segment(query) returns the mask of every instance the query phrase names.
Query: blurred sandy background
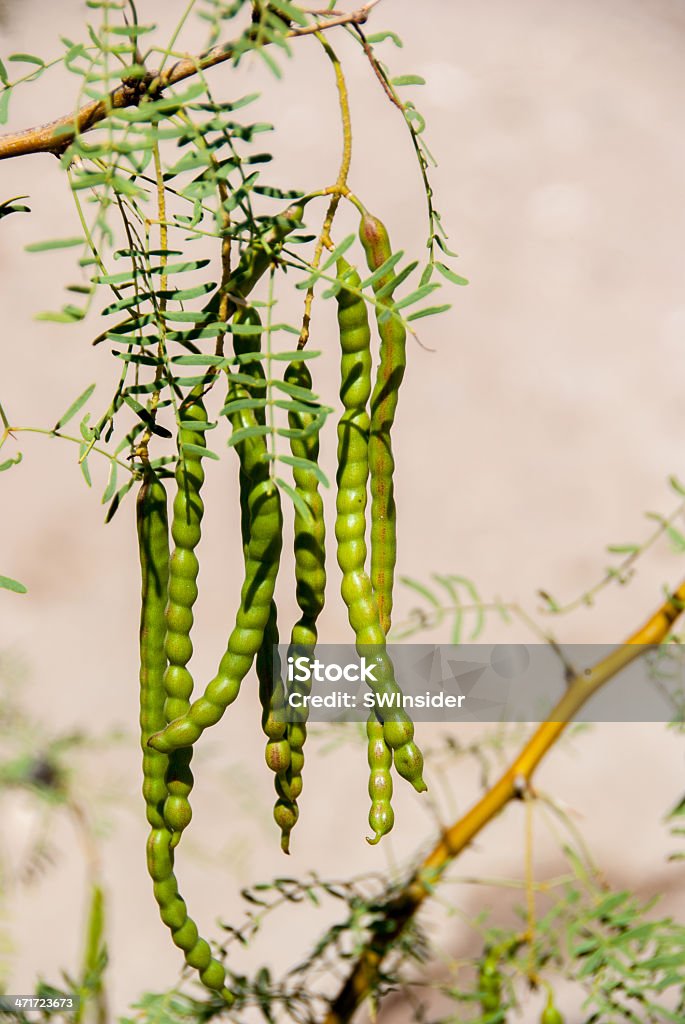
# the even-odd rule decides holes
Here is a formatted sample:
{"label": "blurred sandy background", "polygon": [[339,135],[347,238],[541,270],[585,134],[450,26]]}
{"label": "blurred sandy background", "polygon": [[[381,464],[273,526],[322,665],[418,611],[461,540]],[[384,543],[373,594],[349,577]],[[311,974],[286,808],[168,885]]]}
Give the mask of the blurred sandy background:
{"label": "blurred sandy background", "polygon": [[[422,73],[428,84],[413,97],[429,123],[427,138],[440,163],[433,176],[438,206],[470,287],[454,292],[452,312],[420,326],[430,353],[412,344],[397,426],[400,572],[425,578],[430,570],[473,577],[483,594],[514,598],[535,609],[537,587],[569,600],[601,577],[607,543],[641,540],[650,528],[643,511],[675,506],[665,480],[670,472],[684,477],[683,402],[685,371],[685,63],[685,13],[679,0],[491,0],[487,3],[385,0],[373,14],[368,31],[392,27],[405,39],[405,50],[383,49],[395,73]],[[130,741],[92,756],[82,789],[117,798],[103,807],[113,1007],[120,1013],[138,993],[173,981],[179,961],[157,917],[143,861],[145,829],[138,791],[139,754],[135,743],[137,582],[132,502],[103,528],[103,466],[95,466],[96,488],[87,492],[69,445],[23,435],[24,465],[0,478],[2,512],[1,571],[27,583],[29,596],[0,595],[0,648],[23,660],[25,702],[57,730],[124,728]],[[214,918],[239,919],[238,886],[281,873],[339,876],[408,862],[434,826],[428,804],[398,788],[396,831],[376,850],[366,847],[365,753],[351,744],[309,766],[291,860],[280,857],[271,817],[272,781],[262,764],[258,719],[246,684],[242,699],[208,739],[197,759],[195,817],[179,872],[194,915],[210,933]],[[0,396],[14,424],[49,426],[86,384],[98,379],[96,413],[107,403],[115,371],[104,347],[89,348],[97,319],[72,329],[32,321],[37,310],[61,306],[64,284],[77,279],[69,254],[36,256],[22,251],[27,242],[77,233],[76,216],[53,157],[34,156],[0,166],[0,199],[28,192],[33,215],[8,217],[0,231],[3,333]],[[665,892],[669,912],[683,911],[682,870],[664,861],[673,844],[660,820],[684,789],[682,746],[660,726],[603,726],[548,758],[538,784],[583,813],[580,822],[612,885]],[[328,64],[313,40],[300,40],[278,88],[253,61],[236,74],[217,68],[210,79],[223,98],[262,88],[278,95],[271,179],[311,190],[335,179],[339,145],[334,88]],[[355,146],[350,185],[390,226],[394,244],[419,255],[425,235],[424,203],[408,137],[356,49],[336,36],[350,84]],[[14,938],[10,989],[30,992],[37,972],[49,977],[77,963],[84,904],[79,853],[65,824],[58,865],[33,887],[12,886],[2,912]],[[242,572],[233,465],[210,466],[194,661],[198,679],[206,679],[224,645]],[[658,604],[662,583],[675,582],[682,568],[664,543],[650,556],[630,588],[607,590],[594,608],[553,624],[564,641],[618,643]],[[75,0],[7,2],[0,52],[57,53],[56,35],[81,38],[85,8]],[[523,815],[512,807],[459,863],[459,874],[521,874]],[[56,72],[16,93],[9,126],[17,129],[62,113],[73,103],[72,81]],[[301,939],[263,941],[254,957],[280,970],[303,952],[326,918],[304,911],[294,920]],[[322,349],[319,389],[332,398],[337,384],[333,310],[317,312],[314,343]],[[15,799],[5,804],[3,848],[11,868],[32,828],[31,805]],[[167,38],[185,0],[140,0],[141,21],[157,21]],[[347,637],[333,557],[324,638]],[[467,929],[434,914],[454,952],[470,949]],[[475,775],[455,780],[453,812],[465,809],[477,793]],[[542,829],[536,868],[542,877],[559,869],[553,848]],[[522,627],[492,629],[487,639],[528,640]],[[285,586],[280,603],[284,630],[295,609]],[[469,889],[460,905],[473,913],[482,896]],[[398,593],[397,618],[410,612],[411,594]],[[203,38],[195,27],[186,36],[189,48]],[[472,727],[453,727],[462,739],[472,738]],[[436,729],[422,728],[424,743],[435,739]],[[274,117],[264,101],[257,116]]]}

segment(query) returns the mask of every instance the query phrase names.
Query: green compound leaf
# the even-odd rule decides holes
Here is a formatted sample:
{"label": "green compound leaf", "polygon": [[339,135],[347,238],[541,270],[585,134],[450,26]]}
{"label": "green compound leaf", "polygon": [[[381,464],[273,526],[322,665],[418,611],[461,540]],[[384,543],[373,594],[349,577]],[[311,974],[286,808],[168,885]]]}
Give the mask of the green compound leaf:
{"label": "green compound leaf", "polygon": [[0,575],[0,589],[4,589],[21,594],[27,593],[27,589],[25,585],[12,578]]}

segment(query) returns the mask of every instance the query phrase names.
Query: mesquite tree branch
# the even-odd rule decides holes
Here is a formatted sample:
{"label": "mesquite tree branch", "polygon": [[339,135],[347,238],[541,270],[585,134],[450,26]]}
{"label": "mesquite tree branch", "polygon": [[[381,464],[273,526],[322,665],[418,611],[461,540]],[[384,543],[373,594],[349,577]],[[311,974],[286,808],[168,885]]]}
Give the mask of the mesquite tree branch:
{"label": "mesquite tree branch", "polygon": [[331,1006],[323,1024],[347,1024],[376,983],[383,960],[405,927],[428,896],[447,867],[471,842],[478,833],[503,810],[510,801],[524,794],[537,767],[584,704],[601,688],[644,652],[646,646],[655,646],[663,642],[674,622],[685,608],[685,580],[655,614],[624,643],[590,669],[574,677],[546,721],[540,725],[502,776],[467,813],[448,829],[396,897],[387,903],[382,919],[374,928],[367,944]]}
{"label": "mesquite tree branch", "polygon": [[[144,98],[156,99],[169,87],[232,58],[236,51],[236,42],[231,42],[218,45],[199,55],[182,58],[162,72],[151,71],[142,77],[126,79],[104,99],[85,104],[75,113],[70,113],[43,125],[0,135],[0,160],[35,153],[52,153],[59,156],[70,144],[76,135],[90,131],[113,110],[139,105]],[[380,0],[370,0],[356,11],[348,13],[337,13],[306,26],[293,28],[286,33],[286,39],[318,33],[340,25],[361,25],[365,23],[371,10]]]}

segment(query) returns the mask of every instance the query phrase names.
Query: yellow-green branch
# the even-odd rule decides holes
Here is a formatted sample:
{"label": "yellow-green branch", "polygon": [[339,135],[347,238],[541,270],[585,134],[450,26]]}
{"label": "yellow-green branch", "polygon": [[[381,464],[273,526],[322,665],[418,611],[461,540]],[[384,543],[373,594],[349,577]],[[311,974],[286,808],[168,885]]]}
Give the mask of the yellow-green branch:
{"label": "yellow-green branch", "polygon": [[375,927],[367,944],[332,1005],[322,1024],[346,1024],[375,986],[383,960],[405,927],[432,891],[447,867],[472,841],[484,827],[498,815],[510,801],[524,794],[536,768],[583,706],[600,689],[643,653],[645,648],[661,644],[685,607],[685,580],[655,614],[624,643],[590,669],[574,677],[546,721],[539,726],[519,754],[500,778],[468,812],[447,830],[398,895],[386,904],[382,922]]}
{"label": "yellow-green branch", "polygon": [[[236,51],[236,43],[232,41],[213,47],[200,55],[185,57],[177,61],[167,70],[151,71],[143,77],[125,80],[104,99],[91,102],[68,114],[46,124],[0,136],[0,160],[35,153],[47,152],[59,155],[68,147],[76,136],[91,130],[113,110],[139,105],[144,98],[157,98],[168,88],[207,69],[232,59]],[[319,33],[339,25],[362,25],[367,21],[370,11],[380,0],[371,0],[354,12],[335,15],[302,27],[294,28],[285,33],[286,39]]]}

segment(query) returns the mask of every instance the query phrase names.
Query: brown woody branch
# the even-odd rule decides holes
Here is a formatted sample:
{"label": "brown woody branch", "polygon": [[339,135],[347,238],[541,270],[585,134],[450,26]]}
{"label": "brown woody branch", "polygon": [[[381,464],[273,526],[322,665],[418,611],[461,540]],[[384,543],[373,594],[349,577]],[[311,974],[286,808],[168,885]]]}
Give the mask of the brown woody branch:
{"label": "brown woody branch", "polygon": [[[35,153],[51,153],[60,156],[77,135],[90,131],[113,110],[139,105],[143,99],[156,99],[168,88],[200,72],[232,59],[236,52],[237,43],[230,42],[213,47],[201,55],[182,58],[163,72],[151,71],[144,76],[125,80],[104,99],[85,104],[75,113],[68,114],[46,124],[0,136],[0,160]],[[371,10],[381,0],[370,0],[357,10],[349,13],[337,13],[309,25],[290,29],[286,34],[286,39],[312,34],[342,25],[364,25]]]}
{"label": "brown woody branch", "polygon": [[323,1024],[348,1024],[359,1006],[374,988],[384,959],[448,866],[471,842],[478,833],[503,810],[508,803],[524,793],[536,768],[584,704],[602,687],[644,652],[645,647],[656,646],[662,642],[685,607],[685,581],[655,614],[623,644],[589,670],[574,677],[547,720],[540,725],[520,753],[502,776],[476,804],[444,834],[398,895],[387,904],[381,921],[374,929],[367,944],[331,1006]]}

